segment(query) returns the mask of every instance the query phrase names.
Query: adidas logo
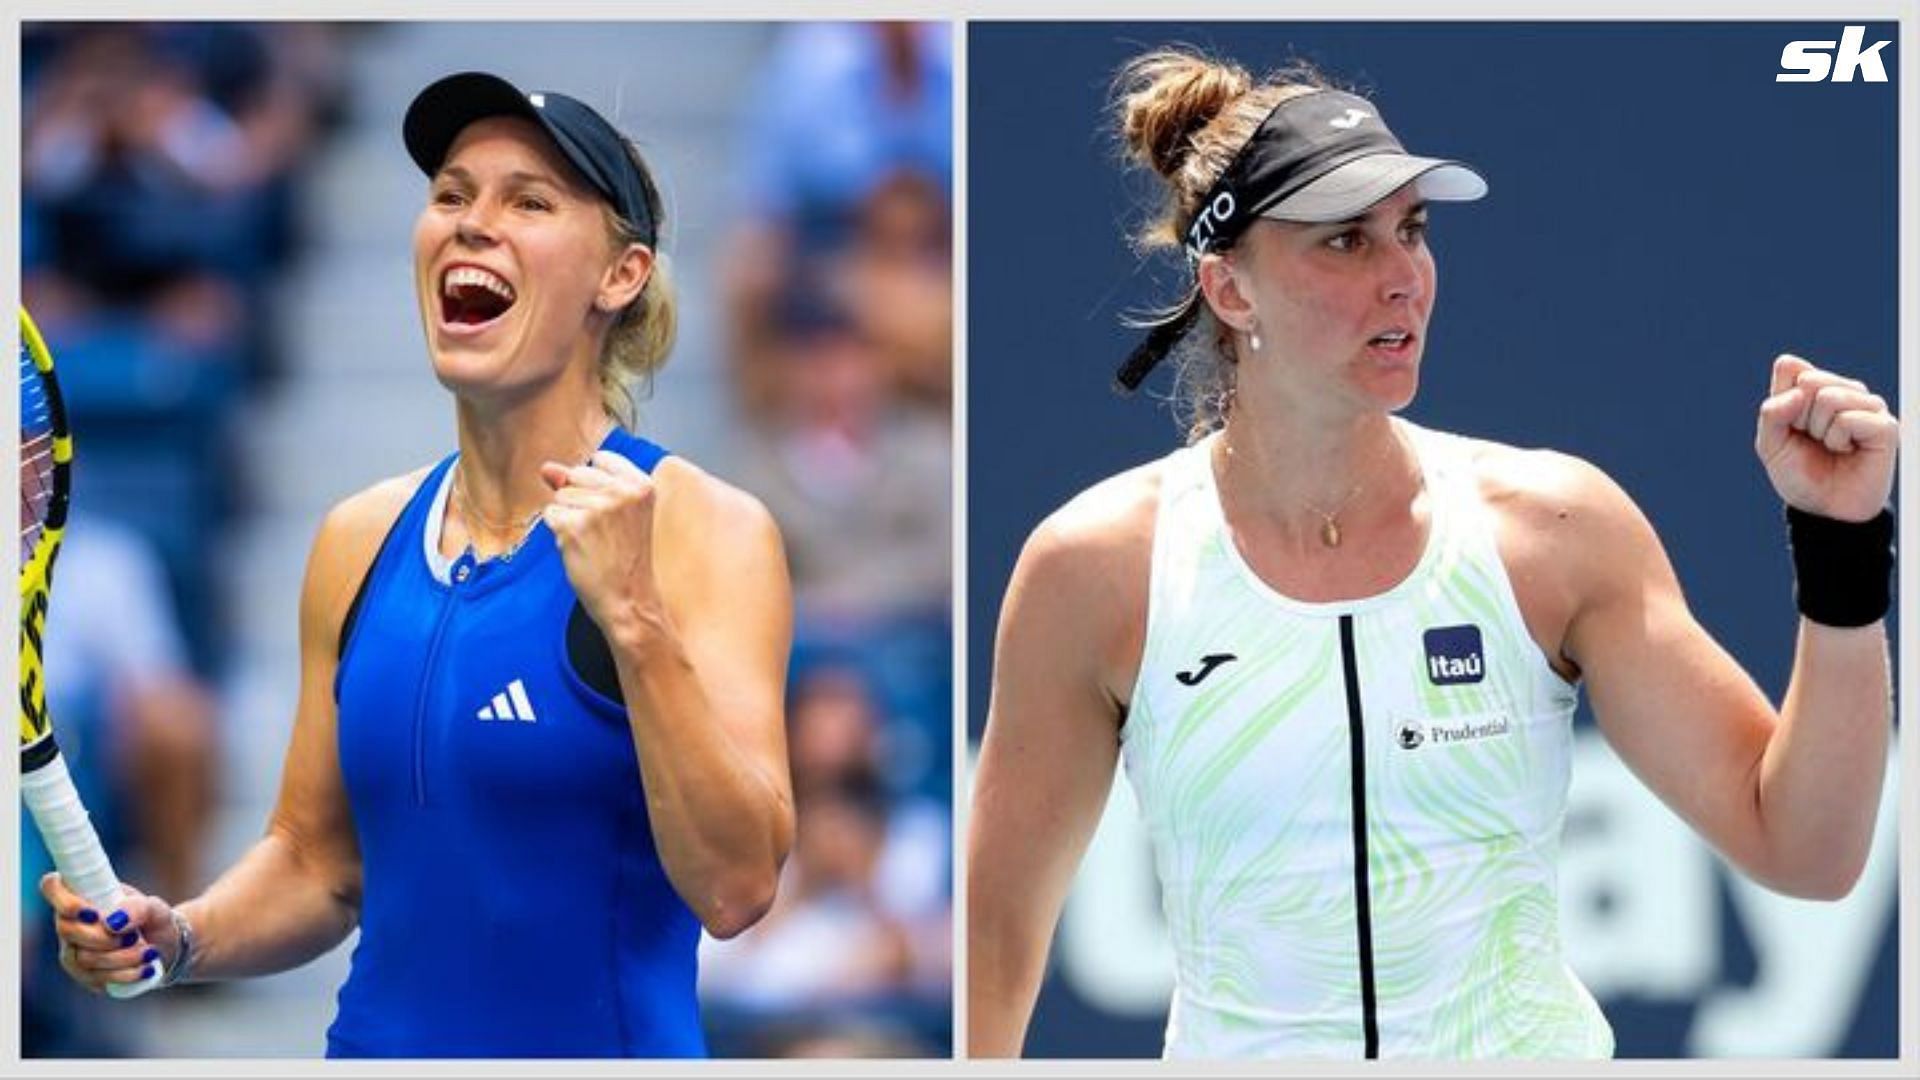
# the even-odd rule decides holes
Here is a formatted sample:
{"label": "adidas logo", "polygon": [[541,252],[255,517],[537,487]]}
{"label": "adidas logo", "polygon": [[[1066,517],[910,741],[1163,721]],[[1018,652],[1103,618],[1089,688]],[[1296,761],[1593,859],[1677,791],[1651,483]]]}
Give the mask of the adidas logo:
{"label": "adidas logo", "polygon": [[477,718],[483,721],[521,721],[531,723],[536,721],[537,717],[526,693],[522,680],[516,678],[502,691],[494,695],[490,703],[477,711]]}

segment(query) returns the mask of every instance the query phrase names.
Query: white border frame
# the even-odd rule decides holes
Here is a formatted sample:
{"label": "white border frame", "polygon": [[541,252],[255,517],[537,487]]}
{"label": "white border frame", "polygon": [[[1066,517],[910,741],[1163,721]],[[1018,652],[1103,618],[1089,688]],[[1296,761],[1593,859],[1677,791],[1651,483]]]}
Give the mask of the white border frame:
{"label": "white border frame", "polygon": [[[809,1063],[727,1061],[687,1064],[638,1062],[414,1062],[389,1064],[246,1059],[91,1062],[21,1061],[16,987],[20,985],[18,948],[0,947],[0,1073],[41,1076],[114,1075],[309,1076],[703,1075],[708,1076],[1169,1076],[1184,1070],[1167,1063],[1118,1061],[1001,1062],[965,1061],[965,843],[970,797],[966,728],[969,713],[967,611],[967,156],[967,21],[1201,21],[1205,20],[1342,21],[1897,21],[1899,55],[1915,55],[1920,42],[1920,12],[1910,3],[1865,0],[1838,16],[1802,0],[1643,0],[1549,6],[1544,0],[1459,0],[1428,6],[1409,0],[1182,1],[1056,0],[1048,5],[1008,0],[901,0],[882,6],[850,0],[804,0],[797,4],[675,0],[645,6],[566,0],[532,20],[523,7],[433,0],[418,3],[288,0],[275,6],[270,18],[345,21],[617,21],[870,19],[882,16],[953,21],[955,37],[954,332],[953,477],[954,1044],[956,1060]],[[1209,1076],[1358,1075],[1478,1076],[1485,1075],[1911,1076],[1920,1056],[1920,757],[1910,693],[1898,703],[1907,737],[1900,741],[1900,839],[1898,979],[1902,1000],[1898,1059],[1882,1061],[1625,1061],[1572,1065],[1482,1063],[1466,1066],[1207,1064]],[[1920,553],[1920,479],[1913,466],[1920,447],[1920,336],[1915,284],[1920,281],[1920,135],[1920,74],[1910,74],[1898,85],[1900,278],[1903,283],[1898,339],[1899,412],[1907,418],[1902,443],[1900,547]],[[0,203],[0,233],[8,244],[0,274],[0,296],[17,307],[19,283],[20,30],[22,22],[69,19],[261,19],[261,4],[228,0],[169,7],[147,0],[79,5],[39,1],[10,12],[0,58],[9,89],[0,108],[0,131],[16,133],[0,145],[0,167],[10,196]],[[1920,667],[1920,626],[1916,626],[1916,574],[1900,575],[1899,602],[1905,628],[1897,658],[1897,686],[1910,688]],[[0,794],[0,864],[19,868],[17,765],[8,765]],[[17,889],[0,887],[0,941],[12,942],[20,915]],[[0,395],[0,413],[17,425],[17,395]],[[16,652],[4,650],[17,682]],[[17,470],[0,469],[5,478],[17,485]]]}

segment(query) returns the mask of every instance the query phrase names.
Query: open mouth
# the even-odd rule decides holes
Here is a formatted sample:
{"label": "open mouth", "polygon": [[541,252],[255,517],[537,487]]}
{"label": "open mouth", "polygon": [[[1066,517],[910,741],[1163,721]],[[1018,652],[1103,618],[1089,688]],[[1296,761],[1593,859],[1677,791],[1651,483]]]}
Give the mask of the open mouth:
{"label": "open mouth", "polygon": [[1379,334],[1369,339],[1368,343],[1370,347],[1396,352],[1403,351],[1410,347],[1414,337],[1410,332],[1402,330],[1395,330]]}
{"label": "open mouth", "polygon": [[442,317],[446,324],[461,326],[480,326],[497,319],[512,307],[516,299],[515,291],[509,283],[491,272],[477,266],[463,265],[450,268],[443,274],[441,291]]}

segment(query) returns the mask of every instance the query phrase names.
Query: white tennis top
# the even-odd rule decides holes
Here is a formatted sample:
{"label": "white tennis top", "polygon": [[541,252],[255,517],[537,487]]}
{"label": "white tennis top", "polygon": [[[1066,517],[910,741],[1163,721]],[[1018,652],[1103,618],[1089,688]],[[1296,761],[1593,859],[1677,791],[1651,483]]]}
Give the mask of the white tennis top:
{"label": "white tennis top", "polygon": [[1429,539],[1414,571],[1374,597],[1327,603],[1297,602],[1266,585],[1244,561],[1227,530],[1210,461],[1211,437],[1166,458],[1155,530],[1145,651],[1122,733],[1124,762],[1150,835],[1178,969],[1164,1052],[1170,1057],[1607,1057],[1613,1050],[1611,1027],[1561,955],[1556,877],[1577,690],[1553,671],[1527,630],[1496,545],[1490,512],[1480,497],[1467,440],[1396,420],[1417,451],[1432,512]]}

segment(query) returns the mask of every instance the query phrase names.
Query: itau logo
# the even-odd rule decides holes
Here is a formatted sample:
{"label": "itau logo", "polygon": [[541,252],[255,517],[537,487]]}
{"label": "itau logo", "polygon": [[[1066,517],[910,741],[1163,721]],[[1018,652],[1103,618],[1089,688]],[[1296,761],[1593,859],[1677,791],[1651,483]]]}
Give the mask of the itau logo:
{"label": "itau logo", "polygon": [[1451,685],[1481,682],[1486,674],[1481,631],[1475,624],[1426,629],[1423,636],[1428,677],[1434,685]]}

